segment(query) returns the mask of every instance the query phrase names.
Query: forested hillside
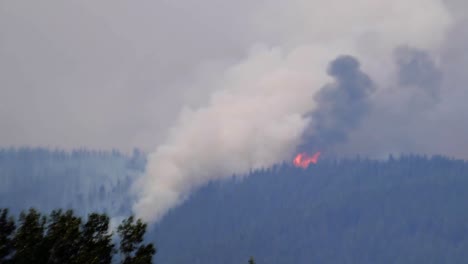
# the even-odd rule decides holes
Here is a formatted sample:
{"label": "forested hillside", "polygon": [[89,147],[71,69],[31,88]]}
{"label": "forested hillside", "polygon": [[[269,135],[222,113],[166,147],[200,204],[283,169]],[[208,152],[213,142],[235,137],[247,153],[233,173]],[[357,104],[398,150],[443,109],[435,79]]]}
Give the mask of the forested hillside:
{"label": "forested hillside", "polygon": [[[183,204],[169,212],[161,222],[150,228],[148,238],[157,245],[156,263],[166,264],[189,263],[247,263],[249,256],[254,256],[257,263],[465,263],[468,258],[468,162],[442,157],[405,156],[386,160],[351,159],[345,160],[324,159],[306,169],[300,169],[287,164],[281,164],[242,176],[234,176],[229,180],[211,183],[196,192]],[[111,217],[131,214],[132,198],[127,194],[132,182],[143,172],[146,160],[145,155],[137,150],[130,156],[117,152],[96,152],[83,150],[68,152],[39,149],[2,149],[0,153],[0,207],[10,208],[13,214],[32,206],[47,213],[56,208],[73,209],[81,216],[91,212],[108,213]]]}
{"label": "forested hillside", "polygon": [[243,263],[253,254],[257,263],[453,263],[468,263],[468,166],[467,162],[439,157],[428,158],[417,156],[408,156],[397,159],[390,158],[387,162],[358,159],[337,161],[323,161],[305,170],[283,165],[251,173],[249,177],[233,179],[227,182],[215,182],[206,186],[185,203],[171,212],[157,227],[153,234],[160,250],[156,258],[157,263],[167,264],[188,263]]}
{"label": "forested hillside", "polygon": [[17,215],[21,210],[33,207],[45,212],[49,212],[54,209],[61,208],[73,209],[82,216],[92,211],[105,212],[113,216],[122,214],[127,216],[130,212],[131,201],[127,194],[132,181],[144,170],[145,162],[145,154],[135,149],[132,155],[125,155],[117,151],[108,152],[102,151],[76,150],[68,152],[60,150],[51,150],[40,148],[27,148],[15,149],[0,149],[0,208],[8,208]]}

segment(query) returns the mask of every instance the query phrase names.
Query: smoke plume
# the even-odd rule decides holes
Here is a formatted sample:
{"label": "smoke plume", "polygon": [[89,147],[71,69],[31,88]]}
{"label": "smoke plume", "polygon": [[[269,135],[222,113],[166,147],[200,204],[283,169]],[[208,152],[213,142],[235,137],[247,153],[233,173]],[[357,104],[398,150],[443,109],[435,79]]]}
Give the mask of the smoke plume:
{"label": "smoke plume", "polygon": [[333,83],[325,85],[315,96],[315,100],[317,105],[317,109],[308,115],[311,117],[311,124],[306,128],[303,139],[305,143],[299,148],[304,151],[322,150],[334,144],[346,141],[349,131],[358,126],[362,119],[371,109],[370,95],[374,92],[376,88],[374,83],[369,76],[360,70],[360,65],[357,59],[351,56],[340,56],[331,62],[327,73],[336,80]]}
{"label": "smoke plume", "polygon": [[411,47],[405,46],[404,47],[400,47],[395,50],[395,60],[398,67],[398,82],[399,86],[409,90],[412,94],[413,106],[421,106],[421,104],[425,104],[429,106],[436,104],[440,101],[440,92],[443,74],[436,64],[434,60],[428,52],[426,51]]}
{"label": "smoke plume", "polygon": [[402,153],[415,152],[427,154],[439,154],[446,144],[451,141],[446,136],[444,140],[434,140],[449,132],[446,126],[437,125],[448,121],[452,118],[444,114],[441,110],[447,97],[443,95],[444,74],[433,55],[425,50],[408,46],[400,46],[393,51],[393,62],[386,67],[390,68],[395,67],[395,82],[387,83],[385,89],[378,89],[371,101],[373,108],[368,114],[361,126],[346,134],[350,139],[344,144],[337,146],[337,151],[342,155],[354,155],[358,152],[367,156],[378,157],[384,157],[391,153]]}
{"label": "smoke plume", "polygon": [[[257,11],[250,10],[249,15],[252,31],[250,52],[232,65],[226,65],[191,82],[194,90],[199,89],[213,91],[206,102],[200,106],[184,108],[169,132],[167,139],[149,155],[146,173],[133,187],[138,199],[133,208],[138,216],[152,222],[160,220],[168,211],[188,198],[192,192],[207,182],[247,172],[251,169],[265,167],[291,158],[298,148],[333,146],[337,149],[344,149],[356,143],[383,106],[375,106],[391,88],[410,87],[426,87],[432,97],[437,97],[437,84],[433,85],[432,75],[437,69],[427,65],[433,61],[417,50],[431,52],[437,49],[451,20],[442,2],[438,0],[400,0],[384,2],[370,0],[354,1],[345,7],[342,1],[310,1],[294,0],[262,2],[256,5]],[[410,49],[395,52],[396,47],[415,47]],[[411,71],[419,77],[405,76],[406,71]],[[354,146],[353,151],[366,149]],[[428,83],[434,86],[427,88]]]}
{"label": "smoke plume", "polygon": [[398,72],[399,79],[398,80],[400,85],[411,85],[426,89],[428,94],[436,100],[438,99],[440,93],[439,91],[442,79],[442,72],[436,65],[433,59],[426,51],[406,46],[395,49],[395,60],[399,67]]}
{"label": "smoke plume", "polygon": [[172,207],[185,200],[191,191],[210,180],[228,177],[235,173],[242,173],[252,168],[266,167],[290,157],[299,141],[307,120],[302,117],[308,96],[299,101],[295,92],[285,90],[284,87],[292,86],[297,91],[313,91],[313,82],[310,73],[290,69],[287,65],[297,63],[295,58],[284,57],[279,50],[260,49],[250,58],[248,63],[237,65],[227,72],[223,90],[218,91],[212,95],[208,106],[194,110],[185,109],[166,143],[158,147],[156,151],[149,156],[147,174],[135,188],[143,191],[141,198],[134,208],[141,217],[152,220],[158,220]]}

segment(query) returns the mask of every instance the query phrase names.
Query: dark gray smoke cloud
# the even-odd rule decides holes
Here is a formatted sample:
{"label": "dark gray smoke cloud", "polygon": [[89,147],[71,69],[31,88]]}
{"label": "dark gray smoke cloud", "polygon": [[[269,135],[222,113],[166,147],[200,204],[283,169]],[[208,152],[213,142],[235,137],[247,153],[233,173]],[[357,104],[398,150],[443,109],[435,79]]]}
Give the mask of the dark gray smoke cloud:
{"label": "dark gray smoke cloud", "polygon": [[[373,108],[364,122],[357,128],[348,134],[349,140],[344,144],[337,146],[337,151],[344,155],[354,155],[358,153],[375,157],[385,157],[390,153],[398,154],[403,153],[417,153],[454,155],[456,146],[461,143],[459,133],[464,130],[458,130],[465,127],[459,118],[460,114],[454,109],[462,107],[454,97],[452,87],[448,86],[447,80],[452,81],[446,75],[451,72],[437,62],[437,55],[426,50],[409,46],[400,46],[393,52],[393,65],[387,65],[386,68],[395,68],[395,83],[386,87],[381,87],[372,99]],[[463,157],[460,151],[459,156]]]}
{"label": "dark gray smoke cloud", "polygon": [[414,104],[425,102],[428,104],[433,104],[440,101],[440,92],[443,74],[436,64],[434,60],[428,52],[415,48],[407,46],[403,46],[395,49],[395,61],[398,67],[398,82],[399,86],[408,89],[412,89],[414,97],[420,97],[418,98],[413,98]]}
{"label": "dark gray smoke cloud", "polygon": [[330,63],[327,73],[336,80],[334,82],[326,85],[319,91],[315,97],[317,105],[317,109],[309,114],[312,120],[310,125],[304,134],[304,144],[300,147],[301,151],[322,150],[337,143],[345,142],[349,131],[357,127],[360,123],[364,116],[368,114],[371,109],[370,95],[376,90],[375,84],[367,74],[361,71],[359,61],[354,57],[347,55],[343,55],[338,57]]}

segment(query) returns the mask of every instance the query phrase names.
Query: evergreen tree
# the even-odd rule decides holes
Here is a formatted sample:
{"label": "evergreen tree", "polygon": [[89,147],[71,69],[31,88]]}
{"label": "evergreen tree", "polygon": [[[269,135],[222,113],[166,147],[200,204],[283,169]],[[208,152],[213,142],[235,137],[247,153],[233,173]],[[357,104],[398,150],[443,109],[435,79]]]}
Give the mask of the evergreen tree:
{"label": "evergreen tree", "polygon": [[61,210],[54,210],[50,215],[47,228],[47,233],[44,240],[46,245],[46,249],[49,253],[48,263],[77,263],[77,253],[79,252],[81,239],[81,218],[74,215],[72,209],[65,212]]}
{"label": "evergreen tree", "polygon": [[128,217],[130,218],[125,219],[119,227],[117,231],[120,237],[120,251],[123,256],[122,264],[141,264],[152,263],[152,258],[156,251],[155,247],[151,244],[142,244],[147,225],[139,219],[136,222],[133,216]]}
{"label": "evergreen tree", "polygon": [[112,261],[112,256],[115,251],[112,241],[112,233],[109,232],[109,217],[104,214],[91,213],[88,217],[88,221],[83,225],[81,240],[81,246],[78,254],[77,261],[78,263],[101,264],[110,264]]}
{"label": "evergreen tree", "polygon": [[15,252],[13,258],[13,263],[18,264],[41,263],[47,263],[48,255],[44,247],[44,235],[45,231],[46,217],[42,215],[34,209],[30,209],[27,213],[22,212],[19,217],[19,227],[14,237],[13,242]]}
{"label": "evergreen tree", "polygon": [[252,256],[249,258],[249,262],[247,263],[251,264],[255,264],[255,261],[253,257]]}
{"label": "evergreen tree", "polygon": [[[0,263],[17,264],[29,263],[44,264],[64,263],[71,264],[111,264],[114,255],[119,252],[113,242],[113,234],[109,229],[109,215],[94,213],[90,214],[85,222],[71,210],[66,211],[58,210],[53,211],[49,216],[43,215],[34,209],[21,213],[18,220],[18,229],[14,219],[8,215],[8,209],[0,209]],[[156,251],[152,243],[144,244],[143,239],[147,225],[139,219],[135,221],[133,216],[124,220],[118,228],[118,233],[120,237],[120,247],[122,258],[122,263],[129,264],[150,264]]]}
{"label": "evergreen tree", "polygon": [[13,243],[12,238],[14,230],[15,232],[16,227],[14,219],[8,215],[10,210],[6,209],[0,209],[0,263],[5,263],[13,251]]}

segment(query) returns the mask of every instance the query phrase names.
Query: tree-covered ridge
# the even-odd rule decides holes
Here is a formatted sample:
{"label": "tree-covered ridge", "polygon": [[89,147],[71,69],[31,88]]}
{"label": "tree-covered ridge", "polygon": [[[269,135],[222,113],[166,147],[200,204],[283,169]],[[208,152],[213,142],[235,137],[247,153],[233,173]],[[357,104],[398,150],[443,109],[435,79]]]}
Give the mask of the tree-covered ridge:
{"label": "tree-covered ridge", "polygon": [[17,149],[12,148],[8,149],[0,149],[0,207],[11,208],[15,214],[24,208],[34,207],[44,211],[50,211],[56,208],[70,208],[83,215],[95,211],[104,211],[113,216],[118,215],[128,215],[132,200],[128,195],[128,190],[134,180],[144,169],[147,157],[141,151],[135,150],[132,155],[126,155],[116,151],[91,151],[83,149],[70,151],[56,150],[51,150],[43,148],[23,148]]}
{"label": "tree-covered ridge", "polygon": [[[465,204],[468,199],[468,162],[438,156],[430,157],[413,155],[383,160],[373,160],[360,158],[335,160],[325,159],[305,170],[282,164],[234,177],[230,180],[210,183],[194,194],[185,203],[174,209],[147,235],[159,245],[155,263],[246,263],[252,255],[257,263],[464,263],[468,257],[468,211]],[[83,216],[93,211],[106,212],[112,216],[130,214],[132,201],[127,189],[145,166],[145,155],[138,151],[129,156],[116,152],[97,152],[84,150],[68,152],[39,149],[0,149],[0,207],[10,208],[16,216],[21,209],[33,206],[44,212],[57,208],[73,208],[78,215]],[[8,248],[0,246],[0,255]],[[6,221],[3,226],[7,229],[12,227]]]}
{"label": "tree-covered ridge", "polygon": [[253,172],[245,177],[234,177],[229,181],[211,183],[200,190],[185,203],[170,212],[157,227],[155,233],[162,252],[155,257],[158,263],[241,263],[252,254],[258,263],[465,263],[468,258],[468,162],[438,156],[430,157],[412,155],[384,160],[355,159],[339,160],[322,160],[316,165],[304,170],[285,164]]}
{"label": "tree-covered ridge", "polygon": [[[9,214],[8,209],[0,209],[0,263],[13,264],[47,263],[68,264],[80,264],[84,263],[93,264],[109,264],[118,262],[124,264],[152,264],[152,257],[157,252],[153,244],[143,242],[147,225],[139,220],[135,220],[132,216],[122,221],[117,230],[118,238],[113,238],[114,234],[109,225],[110,219],[106,214],[90,213],[86,219],[77,216],[71,211],[54,210],[47,216],[34,209],[21,213],[17,221]],[[115,246],[115,240],[119,241],[119,246]],[[118,260],[113,256],[118,255]]]}

